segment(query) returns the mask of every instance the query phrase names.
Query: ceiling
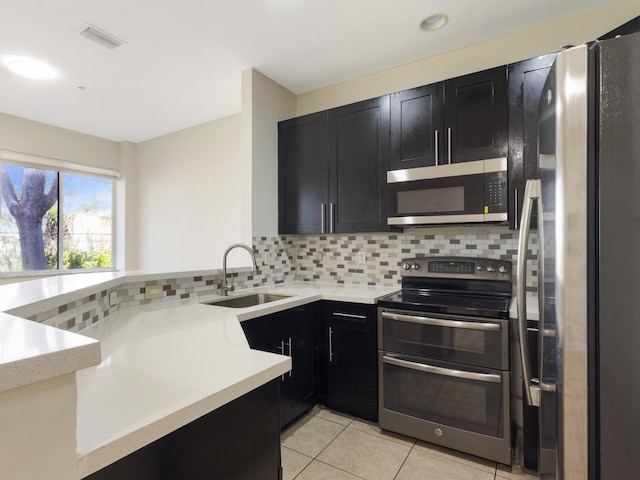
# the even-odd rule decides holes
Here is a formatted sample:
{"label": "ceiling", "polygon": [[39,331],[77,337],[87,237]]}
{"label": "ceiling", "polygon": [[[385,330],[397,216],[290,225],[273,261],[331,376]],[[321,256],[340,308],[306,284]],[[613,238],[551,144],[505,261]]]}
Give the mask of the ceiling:
{"label": "ceiling", "polygon": [[[505,0],[282,0],[0,0],[0,112],[41,122],[116,141],[142,141],[239,112],[241,71],[253,67],[295,93],[300,94],[569,16],[612,4],[617,0],[538,0],[525,2]],[[5,68],[4,61],[10,55],[27,56],[50,64],[57,76],[47,82],[21,78]],[[81,30],[88,23],[126,42],[110,50],[79,35]],[[422,19],[432,13],[445,13],[450,18],[446,28],[426,34],[417,27]]]}

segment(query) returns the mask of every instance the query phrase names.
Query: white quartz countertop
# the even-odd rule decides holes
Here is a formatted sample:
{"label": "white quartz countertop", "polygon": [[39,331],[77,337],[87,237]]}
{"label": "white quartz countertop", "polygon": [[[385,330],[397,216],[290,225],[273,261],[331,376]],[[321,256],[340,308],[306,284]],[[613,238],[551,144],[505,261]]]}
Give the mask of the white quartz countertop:
{"label": "white quartz countertop", "polygon": [[[537,297],[533,296],[526,296],[526,316],[528,320],[539,320],[539,310],[538,301]],[[514,296],[510,308],[510,318],[516,319],[518,314],[517,309],[517,297]]]}
{"label": "white quartz countertop", "polygon": [[100,360],[100,350],[99,343],[95,340],[85,336],[39,324],[32,321],[4,313],[0,313],[0,392],[56,377],[98,364]]}
{"label": "white quartz countertop", "polygon": [[[259,306],[235,309],[185,301],[125,309],[84,330],[83,334],[100,341],[102,349],[102,364],[77,372],[78,392],[78,447],[80,476],[88,475],[290,370],[291,362],[289,357],[249,349],[240,321],[323,299],[374,304],[377,298],[396,289],[385,288],[316,284],[296,282],[236,292],[232,297],[257,292],[271,292],[292,297]],[[198,302],[223,298],[213,295]]]}

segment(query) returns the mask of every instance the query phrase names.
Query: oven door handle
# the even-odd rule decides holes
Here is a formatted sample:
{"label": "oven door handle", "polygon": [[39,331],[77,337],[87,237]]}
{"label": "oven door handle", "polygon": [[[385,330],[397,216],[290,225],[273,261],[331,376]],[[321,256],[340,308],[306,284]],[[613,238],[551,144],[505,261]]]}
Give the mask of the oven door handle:
{"label": "oven door handle", "polygon": [[491,383],[502,383],[502,376],[495,374],[491,374],[471,372],[459,370],[455,370],[416,362],[403,360],[393,356],[383,355],[382,359],[384,363],[428,373],[458,378]]}
{"label": "oven door handle", "polygon": [[418,316],[394,313],[383,311],[381,314],[384,319],[422,324],[426,325],[465,329],[470,330],[493,331],[501,331],[501,325],[497,323],[462,321],[449,320]]}

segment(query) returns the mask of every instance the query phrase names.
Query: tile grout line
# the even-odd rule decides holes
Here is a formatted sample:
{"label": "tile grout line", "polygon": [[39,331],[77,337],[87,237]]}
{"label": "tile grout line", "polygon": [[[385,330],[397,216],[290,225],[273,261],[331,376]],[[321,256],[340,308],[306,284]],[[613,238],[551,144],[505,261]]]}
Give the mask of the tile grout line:
{"label": "tile grout line", "polygon": [[396,480],[401,471],[405,464],[409,456],[414,449],[416,444],[415,440],[413,444],[414,445],[412,445],[404,459],[402,463],[399,467],[398,470],[394,476],[393,480]]}
{"label": "tile grout line", "polygon": [[[341,431],[337,433],[335,437],[317,453],[307,465],[295,476],[293,480],[296,480],[304,471],[308,469],[311,464],[315,461],[319,462],[337,469],[343,471],[337,467],[318,460],[318,458],[338,437],[341,434],[347,429],[347,425],[343,425],[333,421],[321,417],[317,415],[314,415],[309,412],[309,415],[319,419],[327,421],[343,427]],[[351,418],[349,425],[353,420]],[[347,473],[351,472],[344,472]]]}

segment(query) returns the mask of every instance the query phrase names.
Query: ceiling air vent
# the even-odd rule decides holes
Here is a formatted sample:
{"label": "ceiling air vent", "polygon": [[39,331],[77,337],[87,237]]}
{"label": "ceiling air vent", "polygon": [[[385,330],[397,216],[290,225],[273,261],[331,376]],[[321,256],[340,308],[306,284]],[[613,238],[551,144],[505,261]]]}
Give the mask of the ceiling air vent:
{"label": "ceiling air vent", "polygon": [[120,46],[124,43],[126,43],[116,37],[105,32],[91,25],[86,25],[81,27],[80,34],[84,37],[89,39],[105,47],[110,49],[114,49]]}

